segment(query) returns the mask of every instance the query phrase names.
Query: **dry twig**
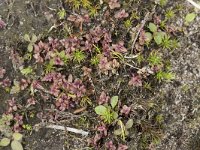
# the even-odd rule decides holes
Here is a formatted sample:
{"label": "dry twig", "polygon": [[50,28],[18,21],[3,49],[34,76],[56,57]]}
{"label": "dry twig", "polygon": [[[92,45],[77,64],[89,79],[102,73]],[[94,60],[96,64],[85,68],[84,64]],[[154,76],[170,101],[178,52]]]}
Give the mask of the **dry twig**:
{"label": "dry twig", "polygon": [[57,125],[49,124],[51,125],[46,125],[43,123],[39,123],[41,124],[37,124],[34,126],[35,130],[38,130],[43,127],[48,128],[59,130],[67,131],[72,132],[78,134],[80,134],[84,136],[88,136],[89,132],[87,132],[81,129],[79,129],[68,127]]}
{"label": "dry twig", "polygon": [[146,23],[149,19],[155,12],[155,10],[156,6],[155,6],[150,14],[150,12],[147,13],[141,23],[141,25],[136,35],[132,44],[131,50],[131,54],[133,54],[133,50],[135,46],[135,44],[140,34],[140,33],[144,27]]}
{"label": "dry twig", "polygon": [[133,50],[135,46],[135,44],[138,38],[140,33],[144,27],[146,23],[147,19],[148,20],[150,13],[148,12],[145,16],[143,21],[142,19],[141,25],[138,31],[132,44],[131,51],[131,55],[133,52]]}
{"label": "dry twig", "polygon": [[200,5],[195,2],[192,0],[186,0],[193,5],[195,7],[199,9],[200,9]]}
{"label": "dry twig", "polygon": [[66,127],[58,125],[47,125],[46,128],[57,129],[57,130],[61,130],[66,131],[64,130],[78,134],[80,134],[84,136],[88,136],[89,132],[83,131],[82,129],[78,129],[69,127]]}

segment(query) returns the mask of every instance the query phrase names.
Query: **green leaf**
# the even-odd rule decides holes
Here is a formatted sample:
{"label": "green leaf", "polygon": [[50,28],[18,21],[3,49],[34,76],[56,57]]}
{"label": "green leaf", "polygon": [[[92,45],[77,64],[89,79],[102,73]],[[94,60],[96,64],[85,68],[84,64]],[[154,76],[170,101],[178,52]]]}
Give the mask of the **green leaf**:
{"label": "green leaf", "polygon": [[17,141],[21,142],[22,140],[23,135],[19,133],[13,133],[13,139]]}
{"label": "green leaf", "polygon": [[6,138],[2,138],[4,139],[1,139],[0,144],[0,146],[4,147],[9,145],[10,143],[10,139]]}
{"label": "green leaf", "polygon": [[28,42],[30,42],[30,36],[27,34],[24,35],[24,40]]}
{"label": "green leaf", "polygon": [[37,41],[37,37],[34,33],[32,36],[31,42],[34,43]]}
{"label": "green leaf", "polygon": [[189,23],[193,21],[195,19],[196,15],[195,13],[190,13],[186,15],[185,20],[188,24]]}
{"label": "green leaf", "polygon": [[157,45],[160,45],[161,44],[163,40],[165,35],[167,35],[163,32],[156,32],[154,36],[154,39]]}
{"label": "green leaf", "polygon": [[28,52],[32,52],[33,51],[33,47],[32,43],[29,43],[27,50],[28,48]]}
{"label": "green leaf", "polygon": [[159,0],[158,4],[163,7],[164,6],[167,4],[168,0]]}
{"label": "green leaf", "polygon": [[10,94],[15,94],[20,92],[20,83],[18,81],[14,80],[14,87],[13,85],[10,91]]}
{"label": "green leaf", "polygon": [[125,130],[124,132],[127,137],[129,135],[129,131],[125,129]]}
{"label": "green leaf", "polygon": [[63,50],[59,53],[59,57],[64,58],[66,55],[64,50]]}
{"label": "green leaf", "polygon": [[114,135],[121,135],[122,133],[121,127],[120,129],[114,130]]}
{"label": "green leaf", "polygon": [[118,100],[118,96],[113,96],[111,99],[111,104],[112,108],[115,108],[116,104],[117,106]]}
{"label": "green leaf", "polygon": [[[3,114],[2,117],[3,120],[7,121],[11,121],[13,119],[13,115],[11,114]],[[14,82],[15,84],[15,81]]]}
{"label": "green leaf", "polygon": [[127,129],[131,128],[133,125],[133,119],[129,119],[126,124],[125,127]]}
{"label": "green leaf", "polygon": [[33,72],[32,67],[28,66],[30,67],[25,68],[20,70],[22,74],[26,76],[27,75]]}
{"label": "green leaf", "polygon": [[156,32],[157,30],[157,26],[153,23],[149,23],[148,29],[149,28],[151,32]]}
{"label": "green leaf", "polygon": [[157,45],[160,45],[162,43],[162,39],[159,35],[155,35],[157,36],[154,36],[154,39]]}
{"label": "green leaf", "polygon": [[118,116],[117,112],[113,112],[113,119],[117,119],[118,117]]}
{"label": "green leaf", "polygon": [[100,105],[96,107],[95,106],[95,110],[96,114],[101,115],[105,115],[107,111],[107,108],[105,106],[101,105]]}
{"label": "green leaf", "polygon": [[14,139],[11,143],[11,146],[12,150],[23,150],[22,144],[19,142],[15,140]]}
{"label": "green leaf", "polygon": [[68,60],[68,56],[66,55],[64,50],[60,52],[58,52],[58,56],[66,63]]}
{"label": "green leaf", "polygon": [[152,39],[153,38],[151,33],[149,32],[145,32],[145,42],[149,43]]}

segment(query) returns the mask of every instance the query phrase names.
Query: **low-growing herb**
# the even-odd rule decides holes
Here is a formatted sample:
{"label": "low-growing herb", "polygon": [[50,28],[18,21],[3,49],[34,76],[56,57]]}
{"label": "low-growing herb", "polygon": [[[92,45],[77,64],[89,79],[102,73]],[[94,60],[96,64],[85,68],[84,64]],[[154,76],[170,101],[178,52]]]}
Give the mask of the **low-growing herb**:
{"label": "low-growing herb", "polygon": [[28,52],[32,52],[34,47],[34,45],[36,42],[38,40],[36,35],[34,34],[33,33],[31,38],[28,34],[25,34],[24,36],[24,40],[28,42],[29,42],[27,49],[28,49]]}
{"label": "low-growing herb", "polygon": [[95,110],[96,114],[100,115],[104,122],[109,124],[111,123],[118,118],[118,116],[117,112],[114,111],[114,109],[116,106],[118,102],[118,96],[113,96],[111,99],[110,105],[112,106],[110,106],[105,104],[106,105],[100,105],[96,107],[95,106]]}
{"label": "low-growing herb", "polygon": [[118,126],[120,126],[120,128],[115,130],[114,133],[116,135],[122,136],[120,137],[125,141],[126,136],[130,135],[129,134],[128,129],[130,129],[133,125],[133,119],[129,119],[125,125],[123,123],[121,120],[118,120],[117,124],[118,122]]}

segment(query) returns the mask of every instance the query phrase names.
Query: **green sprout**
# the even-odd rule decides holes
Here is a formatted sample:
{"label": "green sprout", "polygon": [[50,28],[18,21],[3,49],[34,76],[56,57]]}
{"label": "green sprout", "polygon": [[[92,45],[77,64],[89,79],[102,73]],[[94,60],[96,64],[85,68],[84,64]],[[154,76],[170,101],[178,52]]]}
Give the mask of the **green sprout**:
{"label": "green sprout", "polygon": [[159,55],[158,57],[158,53],[154,51],[152,52],[151,53],[149,57],[148,56],[148,61],[150,65],[150,66],[161,65],[162,63],[162,59]]}
{"label": "green sprout", "polygon": [[92,60],[90,61],[92,65],[98,65],[99,63],[99,57],[98,56],[94,56],[90,59]]}
{"label": "green sprout", "polygon": [[159,0],[158,4],[163,7],[163,6],[167,5],[168,0]]}
{"label": "green sprout", "polygon": [[170,81],[174,79],[175,77],[175,76],[172,72],[168,72],[160,71],[156,73],[156,78],[159,82],[163,80],[168,81]]}
{"label": "green sprout", "polygon": [[72,5],[73,9],[79,9],[81,5],[81,1],[79,0],[66,0],[66,2],[70,3]]}
{"label": "green sprout", "polygon": [[90,10],[89,15],[94,17],[95,16],[99,13],[98,12],[99,7],[98,6],[92,7],[93,6],[89,7],[89,12]]}
{"label": "green sprout", "polygon": [[170,9],[166,11],[165,15],[166,19],[170,19],[174,17],[175,16],[175,12],[171,9]]}
{"label": "green sprout", "polygon": [[64,19],[66,16],[66,11],[64,9],[60,9],[58,13],[57,12],[59,19]]}
{"label": "green sprout", "polygon": [[127,28],[130,28],[132,25],[131,20],[129,19],[124,22],[124,26]]}
{"label": "green sprout", "polygon": [[53,60],[50,60],[45,66],[45,72],[46,74],[51,72],[51,71],[55,69]]}
{"label": "green sprout", "polygon": [[84,52],[80,50],[76,50],[73,54],[73,60],[78,62],[79,63],[85,59],[86,57]]}
{"label": "green sprout", "polygon": [[91,6],[91,2],[88,0],[81,0],[81,1],[83,8],[90,8]]}
{"label": "green sprout", "polygon": [[165,35],[162,41],[161,45],[163,48],[170,49],[171,47],[171,43],[170,36],[166,35],[166,37]]}
{"label": "green sprout", "polygon": [[165,35],[162,41],[161,45],[163,48],[170,49],[175,49],[179,47],[179,44],[177,40],[175,39],[171,40],[170,37],[171,36]]}

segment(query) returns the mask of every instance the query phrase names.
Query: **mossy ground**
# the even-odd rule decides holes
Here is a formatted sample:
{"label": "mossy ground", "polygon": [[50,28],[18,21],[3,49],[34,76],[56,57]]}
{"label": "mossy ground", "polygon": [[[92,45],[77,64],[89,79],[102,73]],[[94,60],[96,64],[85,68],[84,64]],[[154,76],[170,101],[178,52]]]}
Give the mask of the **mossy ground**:
{"label": "mossy ground", "polygon": [[[119,95],[121,103],[132,107],[132,111],[129,117],[134,119],[134,125],[130,132],[130,134],[124,142],[112,133],[115,126],[110,126],[109,131],[108,139],[101,140],[99,149],[104,149],[104,143],[112,139],[116,143],[122,143],[128,146],[130,150],[154,148],[163,150],[174,149],[191,150],[195,149],[200,149],[198,141],[199,120],[200,80],[200,45],[199,41],[200,35],[200,23],[199,12],[194,22],[187,26],[184,23],[184,17],[190,12],[194,12],[194,7],[183,1],[170,1],[165,7],[156,6],[155,14],[162,14],[161,20],[165,18],[166,11],[170,9],[176,11],[175,16],[168,21],[166,25],[174,25],[177,31],[171,36],[180,42],[180,47],[170,51],[160,48],[155,44],[151,45],[151,49],[156,49],[163,58],[166,65],[169,61],[171,65],[171,70],[175,75],[175,79],[169,82],[158,82],[153,76],[145,80],[147,83],[151,83],[151,88],[147,85],[142,87],[132,87],[127,84],[130,79],[131,74],[137,70],[131,69],[123,64],[116,75],[103,75],[100,77],[98,73],[93,72],[93,82],[97,94],[92,97],[93,106],[89,106],[86,110],[77,115],[72,113],[74,109],[61,112],[52,107],[53,101],[46,103],[41,100],[38,106],[30,110],[23,110],[28,116],[24,121],[32,126],[41,122],[35,115],[41,112],[47,116],[56,115],[59,119],[54,123],[62,125],[90,131],[90,137],[94,137],[96,130],[95,126],[99,124],[100,120],[93,110],[97,104],[97,100],[102,90],[107,92],[110,96]],[[64,28],[58,26],[48,33],[49,29],[54,25],[59,25],[62,21],[58,20],[57,12],[62,8],[67,9],[67,16],[71,13],[68,4],[63,1],[51,1],[47,0],[41,1],[10,0],[0,2],[1,17],[7,24],[6,29],[0,31],[0,67],[6,68],[6,74],[11,80],[23,78],[20,72],[14,68],[12,62],[8,59],[12,49],[23,49],[27,46],[23,41],[24,34],[41,34],[42,39],[46,39],[49,36],[62,38],[69,34]],[[107,29],[112,31],[113,42],[119,39],[123,39],[130,52],[132,42],[130,33],[134,32],[134,28],[141,23],[147,13],[152,11],[155,6],[154,1],[127,1],[120,2],[128,13],[133,15],[132,25],[128,28],[124,27],[124,21],[114,21],[112,20],[103,22],[103,10],[99,9],[99,15],[93,18],[90,24],[83,27],[83,32],[85,32],[94,26],[101,24]],[[32,132],[24,130],[23,133],[25,135],[23,144],[26,150],[30,150],[43,149],[47,150],[62,149],[89,149],[87,142],[88,138],[67,132],[67,133],[44,128],[39,130],[39,132],[33,131]],[[13,96],[19,99],[26,94],[22,92],[12,96],[0,87],[0,114],[5,113],[7,106],[5,102]],[[67,71],[77,77],[80,77],[82,73],[81,68],[83,64],[69,64]],[[73,27],[73,23],[68,25],[73,28],[72,33],[81,34],[78,29]],[[146,51],[141,54],[147,59],[149,55],[148,47],[145,47]],[[147,25],[154,19],[150,18],[145,25],[145,30],[148,30]],[[29,114],[34,114],[35,117],[29,118]],[[132,60],[127,59],[127,63],[132,63]],[[144,64],[139,65],[136,67],[143,67]],[[122,120],[127,120],[127,118],[122,118]]]}

